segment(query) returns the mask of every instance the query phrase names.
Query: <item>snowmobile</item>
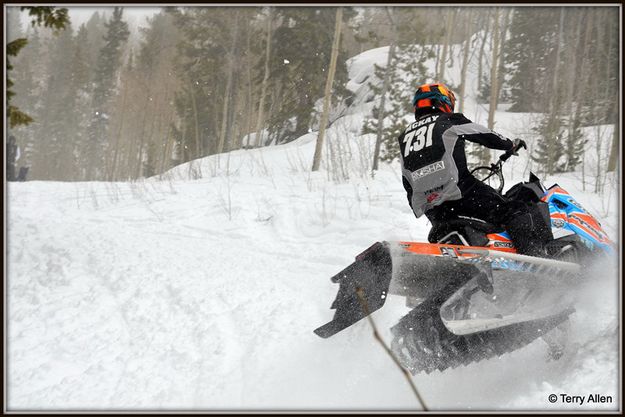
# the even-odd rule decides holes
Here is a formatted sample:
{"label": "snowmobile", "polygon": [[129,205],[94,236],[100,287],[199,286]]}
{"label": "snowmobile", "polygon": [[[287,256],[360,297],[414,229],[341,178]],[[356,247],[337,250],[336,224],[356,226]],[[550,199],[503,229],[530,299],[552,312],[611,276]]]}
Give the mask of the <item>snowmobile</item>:
{"label": "snowmobile", "polygon": [[[353,263],[330,279],[341,286],[331,308],[336,310],[332,321],[313,331],[322,338],[331,337],[383,307],[389,295],[406,296],[406,306],[413,309],[390,329],[393,336],[391,348],[403,367],[413,373],[439,371],[495,357],[522,347],[541,337],[549,343],[549,332],[566,325],[570,314],[574,312],[575,297],[570,290],[580,279],[590,261],[598,256],[614,256],[615,247],[601,227],[600,223],[565,190],[556,183],[547,190],[536,175],[530,173],[528,182],[520,182],[509,189],[503,196],[537,205],[551,229],[554,239],[547,244],[547,258],[518,254],[508,234],[502,228],[479,219],[460,216],[447,222],[433,227],[428,236],[428,242],[377,242],[358,255]],[[494,163],[476,168],[470,172],[490,185],[499,182],[497,189],[501,194],[504,186],[503,164],[514,152],[506,152]]]}

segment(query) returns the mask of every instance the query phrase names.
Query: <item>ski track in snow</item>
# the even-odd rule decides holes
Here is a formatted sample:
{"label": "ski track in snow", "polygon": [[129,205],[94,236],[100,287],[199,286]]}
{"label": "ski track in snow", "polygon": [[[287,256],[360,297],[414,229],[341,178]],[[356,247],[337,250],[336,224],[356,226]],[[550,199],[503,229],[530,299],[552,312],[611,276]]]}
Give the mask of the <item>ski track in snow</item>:
{"label": "ski track in snow", "polygon": [[[130,183],[71,183],[33,182],[9,184],[7,229],[8,271],[8,318],[7,405],[10,410],[149,409],[253,409],[416,410],[420,409],[402,375],[374,339],[366,320],[325,341],[311,331],[333,317],[329,307],[339,287],[328,279],[350,263],[356,255],[378,240],[427,240],[429,225],[425,218],[415,219],[406,202],[397,163],[382,166],[375,179],[369,178],[361,162],[372,153],[372,137],[365,136],[350,140],[349,181],[338,183],[329,178],[327,151],[345,130],[357,132],[368,104],[361,105],[361,112],[347,115],[330,126],[322,172],[308,173],[316,136],[310,134],[286,145],[214,156],[177,167],[163,178]],[[425,400],[432,410],[586,410],[619,408],[618,295],[616,269],[600,269],[572,317],[569,349],[560,361],[546,362],[546,345],[540,340],[505,356],[452,370],[413,377]],[[576,173],[546,179],[547,186],[557,181],[597,217],[613,240],[618,239],[618,198],[602,199],[580,186]],[[388,47],[365,52],[350,61],[350,88],[366,93],[365,80],[372,62],[384,62]],[[391,342],[390,328],[407,310],[401,298],[391,296],[384,308],[372,315],[387,341]],[[576,406],[548,403],[547,396],[552,393],[612,395],[613,404]],[[509,186],[528,175],[523,155],[505,167]],[[525,125],[518,115],[499,112],[496,119],[515,136],[514,128]],[[485,114],[477,103],[466,103],[468,117]]]}

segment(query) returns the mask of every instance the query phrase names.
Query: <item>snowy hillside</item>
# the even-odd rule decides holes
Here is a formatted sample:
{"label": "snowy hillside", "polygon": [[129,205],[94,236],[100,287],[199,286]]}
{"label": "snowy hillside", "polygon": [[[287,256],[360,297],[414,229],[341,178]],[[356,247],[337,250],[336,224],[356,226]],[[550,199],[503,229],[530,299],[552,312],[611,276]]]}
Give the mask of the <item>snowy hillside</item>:
{"label": "snowy hillside", "polygon": [[[425,217],[415,219],[406,201],[398,163],[384,164],[373,180],[369,174],[374,137],[359,135],[372,103],[366,103],[366,78],[373,73],[373,62],[383,65],[389,48],[377,48],[350,59],[350,89],[358,93],[353,108],[329,127],[321,172],[310,173],[316,131],[285,145],[218,155],[184,164],[158,178],[132,183],[81,183],[29,182],[8,184],[7,248],[8,408],[12,410],[53,409],[255,409],[416,410],[420,409],[405,380],[375,340],[366,320],[329,339],[320,339],[311,331],[332,317],[331,303],[338,288],[328,280],[376,240],[426,240],[430,226]],[[546,346],[541,340],[500,358],[441,373],[417,375],[414,380],[432,410],[571,410],[616,409],[620,408],[618,364],[619,303],[616,271],[605,267],[572,317],[570,348],[560,361],[546,362]],[[593,194],[593,176],[574,173],[546,179],[546,184],[559,183],[597,217],[614,242],[619,240],[617,180],[608,180],[604,197]],[[497,112],[497,130],[510,137],[523,137],[532,145],[529,127],[534,115]],[[390,328],[407,310],[401,299],[390,298],[386,307],[373,316],[389,342]],[[546,398],[552,393],[578,395],[599,394],[613,396],[612,404],[550,404]],[[507,186],[527,177],[530,167],[525,154],[506,165]],[[487,109],[469,99],[465,105],[467,116],[485,125]],[[596,153],[588,151],[588,167],[597,162]]]}

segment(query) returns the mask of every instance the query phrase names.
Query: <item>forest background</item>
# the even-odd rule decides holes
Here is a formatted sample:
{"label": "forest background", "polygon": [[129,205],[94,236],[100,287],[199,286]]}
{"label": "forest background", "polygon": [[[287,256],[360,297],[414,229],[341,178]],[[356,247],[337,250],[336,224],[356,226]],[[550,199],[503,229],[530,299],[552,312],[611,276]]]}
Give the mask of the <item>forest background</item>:
{"label": "forest background", "polygon": [[[184,162],[236,149],[284,144],[318,129],[336,27],[340,32],[328,124],[350,107],[353,96],[347,88],[347,59],[368,49],[391,45],[391,55],[386,67],[376,67],[376,75],[388,82],[372,84],[371,101],[386,99],[363,124],[363,133],[376,132],[382,138],[373,165],[397,158],[396,138],[402,127],[401,118],[411,113],[410,99],[415,89],[397,88],[398,82],[414,86],[431,81],[446,82],[446,71],[459,66],[462,75],[459,84],[448,84],[458,95],[460,112],[465,98],[466,70],[469,60],[478,59],[479,101],[489,108],[488,127],[495,127],[495,108],[503,106],[510,112],[534,112],[542,114],[533,129],[538,140],[531,157],[539,169],[550,174],[582,169],[585,139],[580,130],[588,126],[612,124],[611,147],[601,171],[615,171],[618,159],[619,117],[619,8],[613,7],[343,7],[340,25],[336,25],[337,7],[165,7],[150,15],[135,31],[130,29],[122,7],[94,13],[76,28],[68,17],[63,25],[52,27],[25,19],[20,7],[7,7],[7,42],[26,39],[10,62],[11,104],[25,118],[11,117],[8,138],[16,147],[7,160],[8,179],[15,179],[19,167],[28,167],[28,180],[86,181],[125,181],[154,176]],[[473,164],[488,162],[489,153],[473,149]],[[433,58],[437,61],[435,74],[426,72],[422,63]],[[449,52],[452,45],[461,45],[463,52],[460,61]]]}

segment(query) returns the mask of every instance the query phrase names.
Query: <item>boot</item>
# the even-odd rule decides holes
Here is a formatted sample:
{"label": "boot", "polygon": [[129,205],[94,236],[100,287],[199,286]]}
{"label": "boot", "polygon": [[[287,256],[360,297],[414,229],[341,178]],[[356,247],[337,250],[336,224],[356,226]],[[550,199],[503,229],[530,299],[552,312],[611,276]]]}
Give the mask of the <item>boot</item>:
{"label": "boot", "polygon": [[547,241],[541,229],[543,228],[535,219],[530,212],[520,213],[510,218],[504,225],[518,253],[525,255],[539,257],[548,257],[545,245]]}

